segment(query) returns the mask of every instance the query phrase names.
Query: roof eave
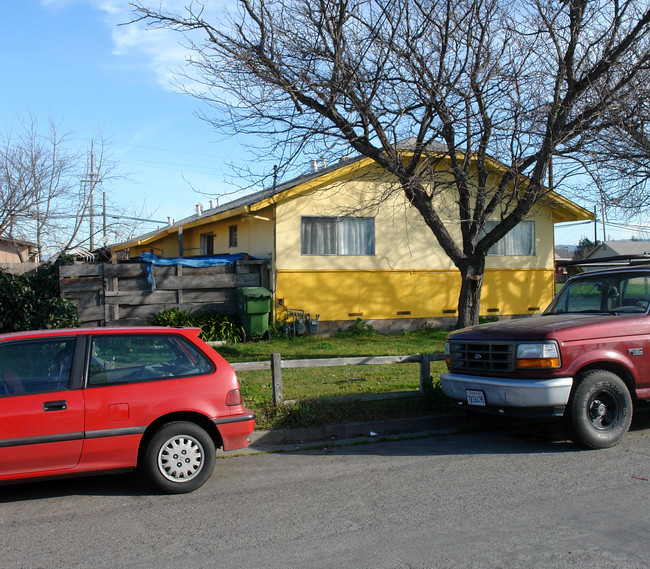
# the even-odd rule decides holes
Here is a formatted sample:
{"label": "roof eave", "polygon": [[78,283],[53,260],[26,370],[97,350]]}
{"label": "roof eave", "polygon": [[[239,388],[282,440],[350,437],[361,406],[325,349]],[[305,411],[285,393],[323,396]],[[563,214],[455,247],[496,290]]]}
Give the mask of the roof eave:
{"label": "roof eave", "polygon": [[559,223],[571,221],[587,221],[595,219],[595,214],[553,191],[549,192],[549,196],[552,201],[551,210],[552,208],[553,220],[554,223]]}
{"label": "roof eave", "polygon": [[[250,213],[254,213],[306,192],[315,190],[328,184],[338,178],[342,178],[367,167],[373,163],[373,159],[366,157],[359,157],[340,165],[340,164],[327,168],[321,173],[315,173],[307,177],[301,177],[280,186],[280,190],[251,203],[220,211],[214,214],[185,219],[180,221],[168,228],[142,238],[132,240],[109,247],[114,251],[121,251],[130,247],[145,246],[167,235],[178,232],[179,228],[189,229]],[[552,191],[549,194],[554,223],[569,221],[591,220],[595,217],[593,213]],[[505,168],[505,166],[497,161],[488,157],[494,167]],[[444,152],[434,149],[426,154],[443,156]],[[402,150],[402,155],[413,155],[411,150]],[[228,203],[221,207],[227,208]]]}

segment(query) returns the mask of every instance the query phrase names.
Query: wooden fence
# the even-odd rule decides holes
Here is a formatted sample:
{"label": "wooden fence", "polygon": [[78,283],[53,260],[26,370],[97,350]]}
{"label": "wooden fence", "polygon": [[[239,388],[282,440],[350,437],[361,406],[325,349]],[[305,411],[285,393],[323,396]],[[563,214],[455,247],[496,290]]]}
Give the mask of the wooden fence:
{"label": "wooden fence", "polygon": [[153,290],[147,278],[143,264],[136,263],[114,264],[78,264],[60,267],[59,274],[61,296],[73,300],[78,305],[80,317],[84,326],[128,325],[145,324],[150,317],[166,308],[177,307],[182,310],[216,310],[231,314],[237,311],[236,288],[248,286],[267,286],[267,262],[263,260],[241,260],[232,265],[210,267],[152,266],[155,290]]}
{"label": "wooden fence", "polygon": [[13,274],[17,274],[34,273],[41,263],[29,262],[23,263],[0,263],[0,268],[8,272]]}
{"label": "wooden fence", "polygon": [[440,353],[394,356],[354,357],[314,359],[282,360],[280,354],[274,353],[269,361],[231,363],[231,365],[235,371],[271,370],[273,389],[273,400],[275,405],[280,405],[284,402],[282,390],[282,369],[297,368],[334,367],[353,365],[377,365],[411,363],[420,363],[419,377],[420,381],[420,390],[414,391],[362,394],[356,398],[362,401],[381,400],[414,397],[420,397],[431,390],[431,381],[430,362],[444,360],[444,354]]}

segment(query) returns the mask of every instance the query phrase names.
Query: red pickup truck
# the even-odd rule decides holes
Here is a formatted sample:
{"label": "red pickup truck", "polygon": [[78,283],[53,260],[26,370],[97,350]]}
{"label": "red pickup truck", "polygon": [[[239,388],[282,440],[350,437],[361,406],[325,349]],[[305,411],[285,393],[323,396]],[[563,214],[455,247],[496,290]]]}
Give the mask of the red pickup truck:
{"label": "red pickup truck", "polygon": [[586,272],[569,280],[559,292],[542,315],[482,325],[451,332],[445,345],[445,355],[449,372],[441,375],[442,390],[459,405],[472,410],[514,416],[563,417],[572,440],[582,446],[595,449],[613,446],[623,438],[630,426],[634,406],[650,402],[650,268],[629,266],[624,268]]}

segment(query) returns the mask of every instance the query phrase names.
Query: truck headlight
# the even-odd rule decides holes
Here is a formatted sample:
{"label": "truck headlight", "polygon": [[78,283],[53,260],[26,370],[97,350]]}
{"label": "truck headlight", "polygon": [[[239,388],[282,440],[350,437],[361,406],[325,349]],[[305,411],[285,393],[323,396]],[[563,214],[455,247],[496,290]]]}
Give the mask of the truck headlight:
{"label": "truck headlight", "polygon": [[554,368],[560,366],[559,350],[556,342],[550,342],[532,343],[521,343],[517,345],[516,360],[517,367],[524,368]]}

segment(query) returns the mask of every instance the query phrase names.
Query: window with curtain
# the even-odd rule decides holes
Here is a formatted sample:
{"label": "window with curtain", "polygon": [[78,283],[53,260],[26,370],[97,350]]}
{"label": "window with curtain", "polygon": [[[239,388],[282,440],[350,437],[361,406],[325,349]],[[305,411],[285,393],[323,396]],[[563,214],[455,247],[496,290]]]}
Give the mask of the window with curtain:
{"label": "window with curtain", "polygon": [[[529,221],[522,221],[509,232],[499,241],[489,249],[488,255],[505,256],[531,256],[535,255],[535,221],[527,220]],[[486,233],[492,230],[499,221],[488,221],[485,228]]]}
{"label": "window with curtain", "polygon": [[306,255],[375,255],[375,235],[374,218],[360,217],[301,217],[301,254]]}

